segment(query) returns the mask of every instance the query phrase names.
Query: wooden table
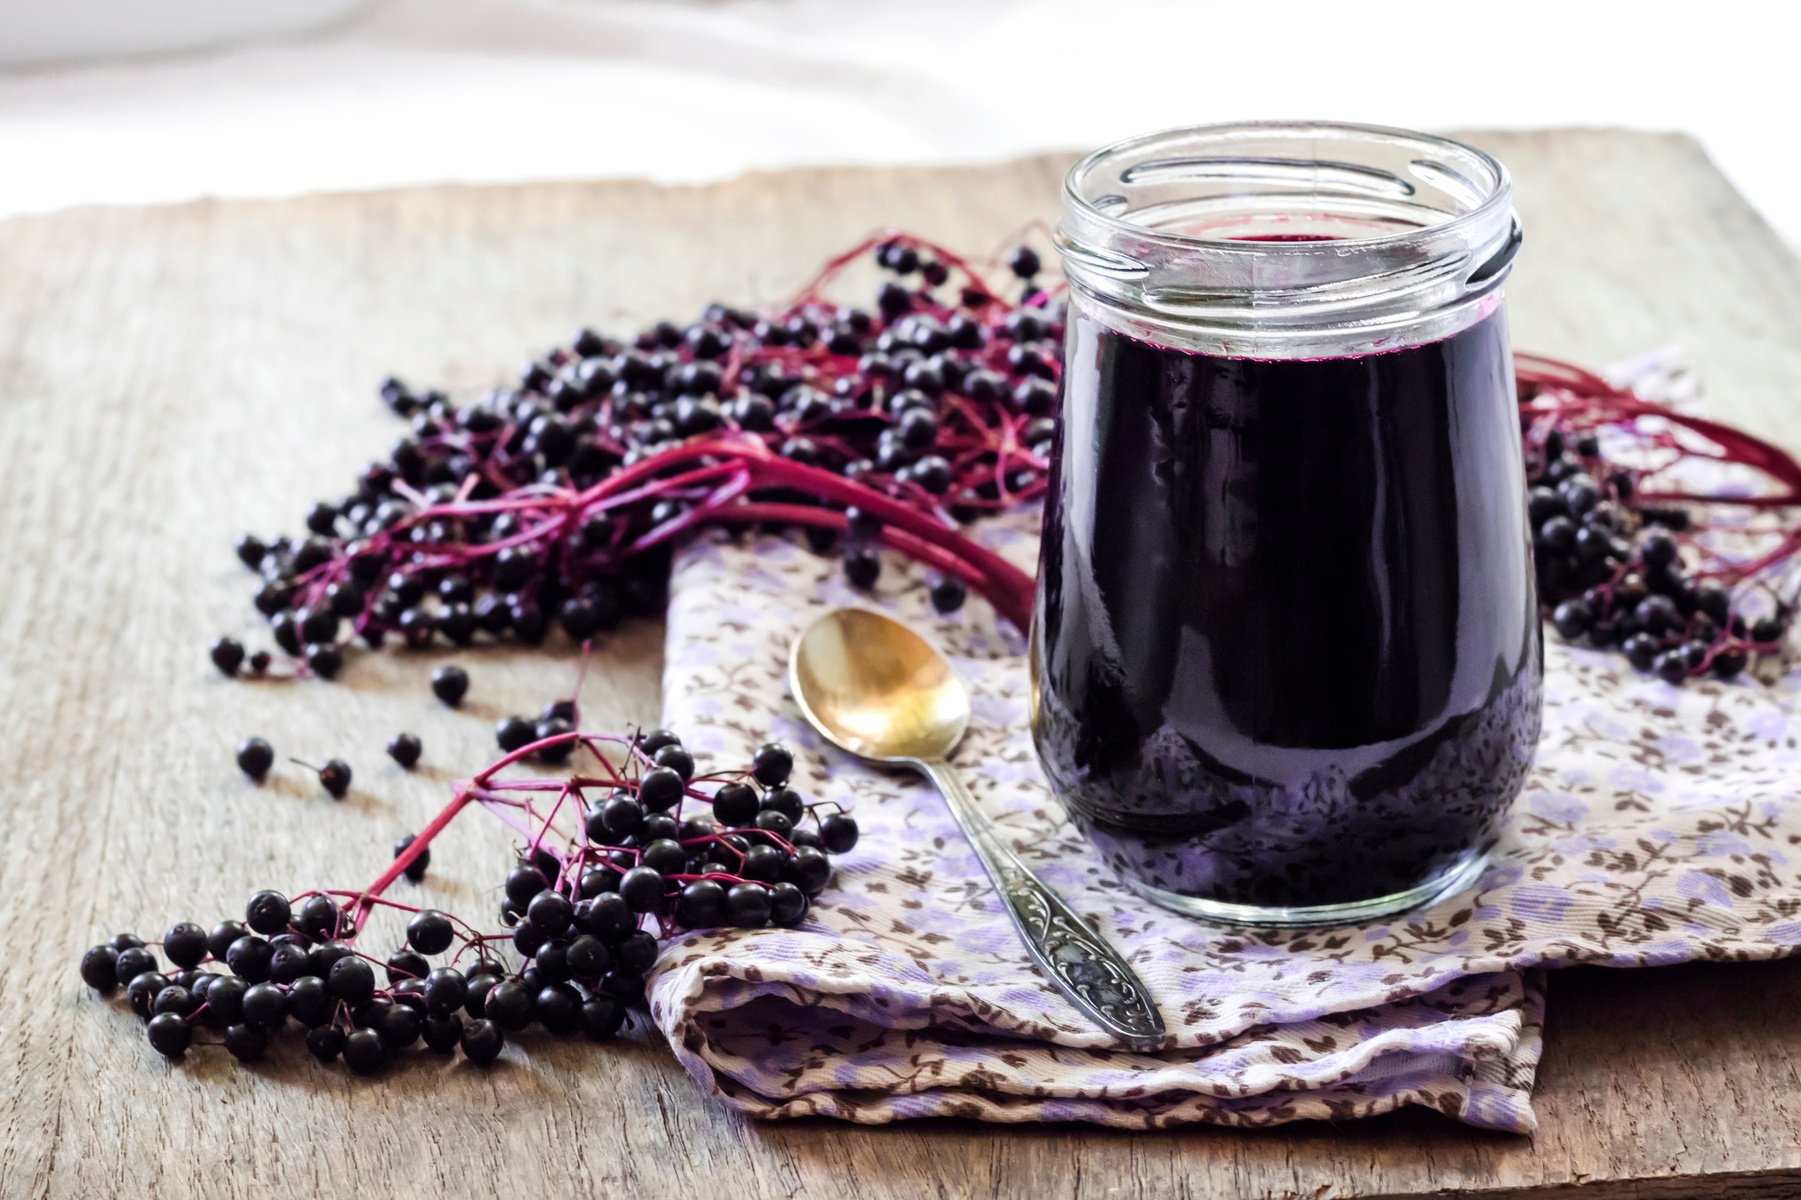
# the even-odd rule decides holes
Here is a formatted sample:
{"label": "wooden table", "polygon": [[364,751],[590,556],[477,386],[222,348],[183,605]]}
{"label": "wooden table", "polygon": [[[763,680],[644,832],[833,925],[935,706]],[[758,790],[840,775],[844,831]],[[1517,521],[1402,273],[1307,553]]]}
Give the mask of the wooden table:
{"label": "wooden table", "polygon": [[[409,191],[155,209],[82,211],[0,224],[0,708],[0,1079],[0,1196],[689,1196],[1148,1196],[1333,1198],[1433,1194],[1625,1197],[1801,1196],[1801,963],[1564,974],[1554,981],[1535,1140],[1474,1132],[1428,1114],[1252,1134],[1201,1129],[1146,1135],[1068,1127],[1001,1129],[946,1122],[868,1129],[826,1123],[750,1126],[708,1101],[643,1032],[612,1047],[535,1045],[489,1072],[431,1061],[371,1084],[286,1053],[250,1070],[210,1053],[172,1070],[147,1049],[136,1021],[78,985],[80,949],[113,931],[234,915],[254,887],[358,886],[382,867],[394,837],[419,825],[454,773],[488,760],[491,721],[566,691],[574,665],[567,649],[363,656],[337,685],[236,685],[213,675],[203,650],[213,636],[257,627],[229,544],[236,531],[297,529],[308,501],[345,490],[359,462],[396,435],[372,396],[383,374],[477,388],[584,323],[691,314],[709,299],[781,296],[829,253],[887,221],[978,251],[995,246],[1026,217],[1053,213],[1063,157],[979,169],[796,172],[689,190],[625,183]],[[1717,410],[1766,433],[1801,441],[1801,269],[1689,140],[1608,132],[1477,135],[1514,168],[1529,239],[1511,294],[1518,344],[1594,363],[1682,339],[1711,385]],[[661,630],[643,623],[611,641],[584,697],[597,724],[655,718]],[[420,893],[447,907],[483,912],[495,903],[508,837],[477,816],[452,828]],[[268,736],[283,755],[351,760],[357,787],[342,806],[286,765],[260,790],[235,772],[231,747],[250,732]],[[425,690],[429,666],[453,656],[476,682],[462,712],[441,708]],[[380,748],[401,727],[424,736],[430,768],[405,777]],[[576,148],[605,170],[604,142]]]}

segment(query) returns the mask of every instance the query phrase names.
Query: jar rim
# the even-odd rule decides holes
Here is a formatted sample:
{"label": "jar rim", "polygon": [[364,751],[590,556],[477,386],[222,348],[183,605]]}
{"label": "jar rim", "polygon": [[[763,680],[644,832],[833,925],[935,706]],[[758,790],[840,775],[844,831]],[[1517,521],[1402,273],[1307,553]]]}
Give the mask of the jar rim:
{"label": "jar rim", "polygon": [[[1304,256],[1397,246],[1426,234],[1452,234],[1496,219],[1497,213],[1511,208],[1512,178],[1503,164],[1485,151],[1451,138],[1397,127],[1363,123],[1304,120],[1226,122],[1173,127],[1116,140],[1084,156],[1064,175],[1063,196],[1066,207],[1112,232],[1176,249],[1206,249],[1210,251]],[[1489,176],[1484,197],[1471,208],[1416,227],[1378,235],[1337,238],[1332,242],[1252,240],[1169,231],[1116,216],[1102,208],[1081,187],[1085,178],[1111,160],[1129,157],[1163,141],[1201,138],[1262,137],[1309,132],[1374,140],[1404,141],[1466,159],[1481,167]]]}

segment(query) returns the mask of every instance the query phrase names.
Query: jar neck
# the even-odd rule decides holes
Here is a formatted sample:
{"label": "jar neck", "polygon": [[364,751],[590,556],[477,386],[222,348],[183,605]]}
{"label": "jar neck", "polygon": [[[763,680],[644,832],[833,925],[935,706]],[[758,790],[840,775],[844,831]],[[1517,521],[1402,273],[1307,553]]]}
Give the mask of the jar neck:
{"label": "jar neck", "polygon": [[1179,130],[1118,143],[1083,159],[1066,181],[1058,244],[1075,308],[1133,336],[1182,349],[1263,358],[1311,358],[1363,353],[1447,337],[1492,311],[1521,239],[1506,171],[1486,154],[1444,139],[1366,126],[1272,123]]}

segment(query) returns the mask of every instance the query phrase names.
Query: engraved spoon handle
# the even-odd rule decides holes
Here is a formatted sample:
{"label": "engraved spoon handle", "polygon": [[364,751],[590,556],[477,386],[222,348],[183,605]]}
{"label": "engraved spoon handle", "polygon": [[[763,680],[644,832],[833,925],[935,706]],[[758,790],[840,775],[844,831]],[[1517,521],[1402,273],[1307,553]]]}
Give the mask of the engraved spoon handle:
{"label": "engraved spoon handle", "polygon": [[999,892],[1027,950],[1040,969],[1075,1006],[1113,1035],[1142,1050],[1157,1047],[1165,1037],[1165,1024],[1147,988],[1118,952],[1022,863],[984,815],[954,769],[946,762],[919,760],[917,764],[937,786]]}

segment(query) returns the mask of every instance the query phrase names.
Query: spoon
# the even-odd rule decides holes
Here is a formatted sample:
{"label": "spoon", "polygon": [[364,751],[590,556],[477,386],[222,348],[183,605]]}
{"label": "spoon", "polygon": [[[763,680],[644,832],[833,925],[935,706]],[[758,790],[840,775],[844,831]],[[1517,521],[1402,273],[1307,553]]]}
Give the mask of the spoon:
{"label": "spoon", "polygon": [[979,808],[947,759],[966,731],[970,713],[968,693],[938,650],[904,624],[869,610],[842,607],[819,618],[794,642],[790,659],[790,686],[805,717],[826,739],[855,757],[878,765],[911,767],[932,779],[1000,894],[1031,958],[1068,1000],[1108,1032],[1139,1049],[1155,1048],[1165,1038],[1165,1025],[1144,984],[1116,950],[1020,861]]}

